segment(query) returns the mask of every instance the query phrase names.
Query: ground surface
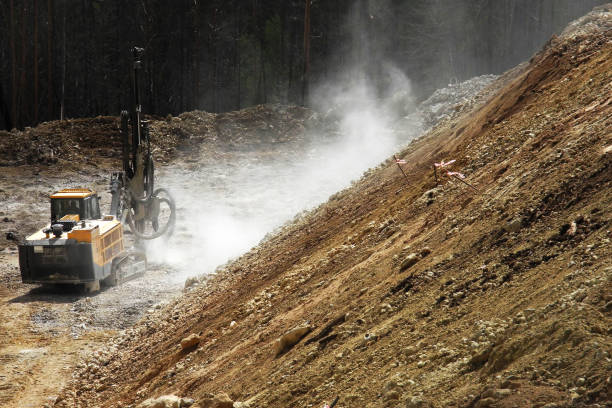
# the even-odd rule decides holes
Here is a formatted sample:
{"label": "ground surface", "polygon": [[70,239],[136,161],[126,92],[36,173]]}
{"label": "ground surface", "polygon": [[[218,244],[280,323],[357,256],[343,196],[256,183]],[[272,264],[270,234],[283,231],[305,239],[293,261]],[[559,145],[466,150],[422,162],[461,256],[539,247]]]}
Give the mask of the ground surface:
{"label": "ground surface", "polygon": [[[117,119],[110,117],[46,123],[23,132],[3,133],[0,139],[0,314],[0,406],[39,407],[54,400],[60,390],[71,378],[76,365],[93,354],[108,349],[107,341],[182,292],[186,276],[176,265],[153,263],[145,279],[136,279],[118,287],[105,288],[98,294],[86,295],[77,287],[44,287],[22,284],[19,272],[16,242],[42,226],[49,214],[48,193],[67,187],[93,187],[102,197],[101,209],[109,208],[108,186],[110,173],[119,167],[120,145]],[[312,112],[296,107],[285,108],[261,106],[234,113],[214,115],[203,112],[191,112],[172,119],[152,121],[154,152],[161,178],[173,179],[184,175],[173,187],[180,196],[182,185],[193,185],[194,173],[204,174],[219,192],[216,200],[228,192],[227,183],[217,180],[228,169],[219,164],[240,160],[249,163],[269,155],[282,155],[286,161],[303,144],[304,124]],[[173,239],[177,247],[191,239],[190,230],[179,226]],[[179,218],[181,222],[188,217],[185,202],[179,202]],[[252,146],[246,148],[235,139],[250,136]]]}
{"label": "ground surface", "polygon": [[[368,173],[357,183],[277,231],[250,252],[190,286],[187,293],[150,312],[130,329],[100,323],[97,330],[86,329],[96,321],[96,308],[70,318],[69,308],[89,309],[89,302],[104,303],[107,293],[132,289],[115,287],[93,298],[79,298],[51,307],[45,293],[19,285],[13,254],[6,254],[2,271],[3,333],[15,333],[2,338],[1,396],[13,407],[31,395],[57,395],[57,386],[65,386],[53,405],[59,407],[127,407],[167,393],[192,398],[201,407],[211,406],[212,400],[233,399],[237,406],[316,407],[339,396],[338,407],[524,407],[609,406],[611,401],[612,343],[612,205],[612,5],[577,23],[527,63],[496,80],[490,99],[463,107],[398,155],[406,160],[407,181],[390,159]],[[451,169],[464,173],[470,186],[442,175],[439,184],[434,179],[432,163],[457,159]],[[170,161],[182,153],[174,148],[192,139],[188,131],[159,131],[171,148],[164,151]],[[298,326],[310,329],[301,341],[277,353],[276,340]],[[15,202],[14,181],[3,180],[3,202]],[[36,384],[35,370],[48,368],[56,380]],[[199,344],[183,349],[180,341],[195,333]],[[219,122],[195,118],[214,127],[206,134],[220,136]],[[69,375],[81,355],[94,348],[100,350],[87,358]],[[190,150],[179,160],[198,167],[199,158],[189,158]],[[32,215],[37,209],[11,208]],[[78,326],[80,317],[89,319],[84,328]],[[52,328],[56,320],[63,319],[59,329]],[[37,338],[29,334],[34,329],[43,334]],[[223,147],[217,157],[231,153]],[[30,174],[20,167],[15,174]],[[160,129],[172,122],[159,121]],[[38,182],[32,170],[31,183]]]}

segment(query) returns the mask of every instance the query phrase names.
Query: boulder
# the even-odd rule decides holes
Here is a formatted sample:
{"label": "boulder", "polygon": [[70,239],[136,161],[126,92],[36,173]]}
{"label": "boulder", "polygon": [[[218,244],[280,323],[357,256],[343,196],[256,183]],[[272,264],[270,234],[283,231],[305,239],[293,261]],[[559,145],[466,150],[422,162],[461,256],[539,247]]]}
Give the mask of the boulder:
{"label": "boulder", "polygon": [[386,392],[383,397],[385,401],[390,401],[399,400],[400,398],[400,393],[396,390],[391,390],[387,392]]}
{"label": "boulder", "polygon": [[199,405],[203,408],[233,408],[235,402],[225,393],[219,393],[219,394],[205,398],[199,401]]}
{"label": "boulder", "polygon": [[418,254],[416,253],[411,253],[403,260],[400,266],[400,271],[403,271],[409,268],[418,262],[420,258]]}
{"label": "boulder", "polygon": [[490,356],[492,351],[492,347],[486,347],[476,351],[469,360],[469,364],[473,369],[477,369],[483,366],[488,360]]}
{"label": "boulder", "polygon": [[420,251],[420,256],[423,258],[427,256],[432,252],[431,248],[427,247],[423,247]]}
{"label": "boulder", "polygon": [[313,329],[309,326],[304,326],[295,328],[286,333],[275,341],[275,355],[278,356],[282,354],[288,350],[296,344],[306,335]]}
{"label": "boulder", "polygon": [[508,232],[516,233],[516,232],[520,231],[522,227],[522,223],[520,219],[513,219],[504,226],[504,229]]}
{"label": "boulder", "polygon": [[497,401],[493,398],[488,397],[488,398],[481,399],[477,401],[474,405],[474,408],[484,408],[493,407]]}
{"label": "boulder", "polygon": [[190,349],[198,345],[200,341],[200,336],[194,333],[187,337],[182,339],[180,344],[182,350],[189,349]]}
{"label": "boulder", "polygon": [[195,402],[189,398],[181,398],[174,395],[165,395],[155,398],[150,398],[139,404],[136,408],[183,408],[190,407]]}
{"label": "boulder", "polygon": [[511,395],[512,394],[512,390],[503,388],[501,389],[489,389],[485,391],[482,395],[483,400],[484,399],[490,398],[497,399],[502,399],[507,397]]}
{"label": "boulder", "polygon": [[184,289],[187,289],[198,284],[198,282],[199,282],[197,277],[190,277],[188,278],[187,278],[184,285]]}
{"label": "boulder", "polygon": [[431,408],[432,404],[426,400],[421,397],[417,396],[412,396],[407,398],[406,404],[406,408]]}

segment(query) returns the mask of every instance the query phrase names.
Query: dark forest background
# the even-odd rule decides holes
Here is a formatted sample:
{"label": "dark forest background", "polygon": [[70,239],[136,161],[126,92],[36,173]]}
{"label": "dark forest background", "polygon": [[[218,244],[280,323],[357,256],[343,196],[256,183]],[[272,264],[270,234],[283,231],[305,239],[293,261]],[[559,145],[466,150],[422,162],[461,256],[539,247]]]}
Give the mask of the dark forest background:
{"label": "dark forest background", "polygon": [[584,14],[606,0],[200,0],[138,0],[0,0],[0,128],[19,128],[62,117],[79,117],[118,113],[130,103],[131,45],[145,46],[143,100],[144,112],[163,115],[198,109],[217,112],[233,110],[260,103],[306,103],[310,89],[327,81],[337,80],[345,70],[357,67],[378,85],[384,87],[384,77],[380,75],[383,63],[390,63],[402,70],[412,81],[417,98],[423,98],[439,87],[485,73],[499,73],[529,58],[556,32],[560,32],[568,22]]}

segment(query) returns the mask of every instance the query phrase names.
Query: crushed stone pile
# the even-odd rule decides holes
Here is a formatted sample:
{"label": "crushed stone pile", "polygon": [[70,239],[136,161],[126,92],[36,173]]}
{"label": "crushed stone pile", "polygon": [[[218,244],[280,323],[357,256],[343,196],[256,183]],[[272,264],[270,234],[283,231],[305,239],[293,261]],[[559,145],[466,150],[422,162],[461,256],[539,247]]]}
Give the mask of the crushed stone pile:
{"label": "crushed stone pile", "polygon": [[429,129],[435,126],[442,121],[457,115],[458,111],[463,111],[471,108],[483,98],[481,91],[494,82],[499,77],[495,75],[482,75],[465,81],[449,85],[448,87],[437,90],[428,98],[419,104],[417,111],[422,118],[425,129]]}
{"label": "crushed stone pile", "polygon": [[[303,141],[313,113],[305,108],[294,106],[260,105],[234,112],[217,114],[200,111],[187,112],[175,117],[169,116],[164,119],[148,117],[152,143],[152,149],[156,162],[167,163],[173,161],[177,156],[193,154],[199,157],[201,144],[207,143],[217,149],[249,150],[261,145]],[[69,119],[62,121],[45,122],[34,128],[27,128],[22,131],[14,130],[10,132],[0,131],[0,166],[41,165],[53,165],[61,161],[79,161],[94,165],[99,158],[107,158],[119,163],[121,155],[121,138],[119,130],[119,118],[101,116],[89,119]]]}
{"label": "crushed stone pile", "polygon": [[570,39],[574,39],[581,36],[598,35],[609,33],[612,28],[612,3],[607,3],[607,4],[595,7],[592,12],[570,23],[561,34],[560,38],[564,40]]}
{"label": "crushed stone pile", "polygon": [[[339,119],[335,110],[322,116],[305,107],[274,105],[259,105],[238,111],[216,114],[203,111],[186,112],[174,117],[158,118],[148,117],[152,141],[152,151],[156,161],[162,164],[169,164],[178,157],[192,157],[192,161],[200,161],[202,157],[214,160],[219,151],[246,151],[261,149],[261,145],[295,144],[297,148],[307,142],[311,134],[338,134]],[[85,163],[96,167],[100,158],[115,163],[119,163],[121,152],[121,142],[118,117],[100,116],[92,118],[45,122],[34,128],[29,127],[24,130],[0,131],[0,167],[27,165],[52,166],[60,161]],[[484,75],[438,90],[406,116],[408,122],[401,122],[394,128],[402,133],[401,124],[412,127],[408,139],[415,137],[424,129],[430,128],[442,121],[484,100],[488,94],[480,92],[492,83],[496,76]],[[390,103],[413,106],[413,100],[406,101],[407,96],[392,95]]]}
{"label": "crushed stone pile", "polygon": [[154,152],[161,163],[167,163],[173,160],[173,154],[176,150],[190,161],[202,164],[209,164],[218,160],[223,153],[258,151],[267,146],[277,146],[288,143],[297,146],[304,143],[308,137],[306,130],[316,126],[317,122],[312,111],[306,108],[295,106],[267,105],[258,105],[238,111],[217,114],[201,111],[187,112],[175,117],[169,117],[164,121],[156,121],[151,123],[151,132],[157,148]]}

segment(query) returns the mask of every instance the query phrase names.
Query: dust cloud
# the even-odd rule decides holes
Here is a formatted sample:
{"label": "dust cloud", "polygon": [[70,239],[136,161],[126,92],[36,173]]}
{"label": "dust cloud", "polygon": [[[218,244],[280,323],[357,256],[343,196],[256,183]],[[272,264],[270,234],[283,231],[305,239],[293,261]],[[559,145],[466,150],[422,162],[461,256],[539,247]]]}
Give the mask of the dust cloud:
{"label": "dust cloud", "polygon": [[327,83],[315,85],[309,92],[309,106],[316,112],[309,122],[319,124],[306,130],[304,136],[306,143],[292,143],[263,147],[258,150],[235,152],[230,160],[193,171],[174,169],[162,175],[164,185],[169,186],[179,205],[176,234],[166,245],[157,244],[151,260],[168,264],[179,270],[179,278],[211,273],[219,266],[249,250],[270,233],[302,212],[311,209],[324,202],[333,194],[347,187],[368,169],[379,164],[420,133],[422,128],[416,109],[411,82],[399,68],[381,59],[377,60],[375,69],[370,65],[372,53],[379,48],[373,39],[385,37],[368,35],[368,23],[363,24],[360,7],[354,7],[347,17],[346,23],[352,38],[343,63],[337,65],[338,70],[330,74]]}
{"label": "dust cloud", "polygon": [[[379,164],[420,133],[420,123],[414,119],[408,126],[404,117],[415,109],[409,80],[396,68],[388,65],[385,70],[387,88],[382,90],[360,72],[354,72],[332,86],[321,86],[312,92],[312,105],[319,116],[312,119],[326,124],[324,132],[306,131],[307,142],[299,146],[297,151],[282,151],[297,148],[294,144],[272,146],[277,154],[265,154],[257,150],[235,152],[231,159],[192,170],[177,168],[166,170],[160,174],[160,185],[168,186],[177,203],[177,225],[174,236],[167,242],[156,241],[150,244],[148,253],[151,261],[170,265],[178,270],[177,279],[183,279],[187,276],[207,274],[253,247],[269,233],[301,212],[310,209],[327,200],[330,195],[347,187],[368,169]],[[393,127],[402,120],[401,130]]]}

